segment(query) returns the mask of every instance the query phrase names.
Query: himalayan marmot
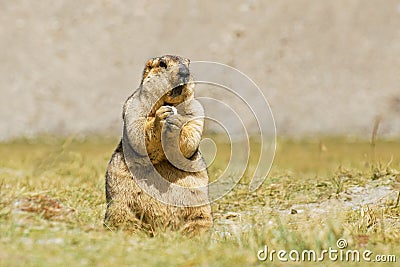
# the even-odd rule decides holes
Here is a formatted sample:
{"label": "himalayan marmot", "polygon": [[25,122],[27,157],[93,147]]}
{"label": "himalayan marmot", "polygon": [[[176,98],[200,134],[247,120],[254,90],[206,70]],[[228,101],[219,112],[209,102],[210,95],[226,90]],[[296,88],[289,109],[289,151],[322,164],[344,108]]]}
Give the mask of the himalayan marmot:
{"label": "himalayan marmot", "polygon": [[208,176],[204,160],[198,149],[202,134],[204,121],[202,106],[194,98],[194,83],[189,68],[190,60],[177,56],[167,55],[150,59],[145,65],[140,86],[126,101],[123,108],[123,136],[110,161],[106,173],[106,191],[107,207],[104,223],[107,228],[134,231],[141,229],[153,234],[168,229],[180,231],[191,235],[208,230],[212,225],[212,218],[208,195]]}

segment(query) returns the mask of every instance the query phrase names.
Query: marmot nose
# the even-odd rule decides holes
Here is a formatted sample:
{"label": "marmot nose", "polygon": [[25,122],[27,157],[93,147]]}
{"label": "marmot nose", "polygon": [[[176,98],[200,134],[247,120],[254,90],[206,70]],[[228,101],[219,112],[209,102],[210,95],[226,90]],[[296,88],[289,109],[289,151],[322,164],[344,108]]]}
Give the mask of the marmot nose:
{"label": "marmot nose", "polygon": [[189,69],[186,65],[182,64],[179,67],[179,76],[184,79],[187,79],[188,78],[190,74]]}

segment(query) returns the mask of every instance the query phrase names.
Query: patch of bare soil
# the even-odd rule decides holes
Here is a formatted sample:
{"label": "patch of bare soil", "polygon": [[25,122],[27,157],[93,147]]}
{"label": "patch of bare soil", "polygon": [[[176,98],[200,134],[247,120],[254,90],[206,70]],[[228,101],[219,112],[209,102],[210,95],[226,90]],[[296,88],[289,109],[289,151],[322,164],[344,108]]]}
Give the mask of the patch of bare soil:
{"label": "patch of bare soil", "polygon": [[[358,185],[352,186],[340,193],[332,196],[328,199],[319,202],[300,204],[294,204],[287,209],[282,209],[271,207],[258,207],[253,210],[236,213],[229,212],[225,213],[218,213],[214,236],[216,239],[223,238],[231,238],[235,236],[240,232],[244,232],[248,231],[258,223],[261,223],[272,226],[276,226],[277,222],[281,222],[284,227],[300,231],[314,227],[322,229],[328,225],[339,222],[341,226],[350,230],[356,244],[363,245],[368,243],[373,233],[380,232],[384,232],[387,239],[395,239],[400,238],[400,210],[399,206],[400,198],[400,183],[395,179],[388,179],[387,181],[379,180],[374,180],[362,186]],[[247,219],[257,217],[256,223]]]}
{"label": "patch of bare soil", "polygon": [[53,220],[57,221],[59,220],[63,220],[70,215],[76,211],[73,208],[65,206],[58,200],[48,197],[49,196],[38,194],[40,195],[36,195],[20,198],[15,201],[14,204],[15,211],[20,212],[25,212],[39,214],[43,218],[47,220]]}

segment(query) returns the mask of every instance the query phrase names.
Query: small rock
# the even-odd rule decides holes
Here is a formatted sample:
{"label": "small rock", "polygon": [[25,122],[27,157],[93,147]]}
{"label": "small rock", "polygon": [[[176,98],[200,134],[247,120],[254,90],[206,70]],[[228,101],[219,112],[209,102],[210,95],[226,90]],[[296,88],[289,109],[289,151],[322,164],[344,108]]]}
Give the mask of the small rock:
{"label": "small rock", "polygon": [[230,219],[238,217],[241,217],[241,214],[236,212],[230,212],[226,213],[224,217],[226,218],[224,219]]}

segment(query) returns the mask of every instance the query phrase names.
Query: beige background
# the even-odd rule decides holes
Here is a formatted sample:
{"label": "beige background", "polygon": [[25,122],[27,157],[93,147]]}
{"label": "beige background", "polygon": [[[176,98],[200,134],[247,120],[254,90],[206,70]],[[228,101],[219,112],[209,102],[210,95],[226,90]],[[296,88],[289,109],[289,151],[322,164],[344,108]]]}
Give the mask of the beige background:
{"label": "beige background", "polygon": [[0,3],[0,139],[34,135],[43,132],[62,134],[78,133],[120,135],[122,102],[138,86],[143,65],[147,58],[168,53],[181,55],[194,60],[210,60],[232,65],[250,76],[261,88],[271,105],[276,121],[278,134],[298,137],[318,134],[353,135],[368,138],[376,115],[383,115],[380,134],[400,137],[400,1],[396,0],[288,1],[124,1],[120,0],[100,1],[43,0],[39,1],[2,1]]}

